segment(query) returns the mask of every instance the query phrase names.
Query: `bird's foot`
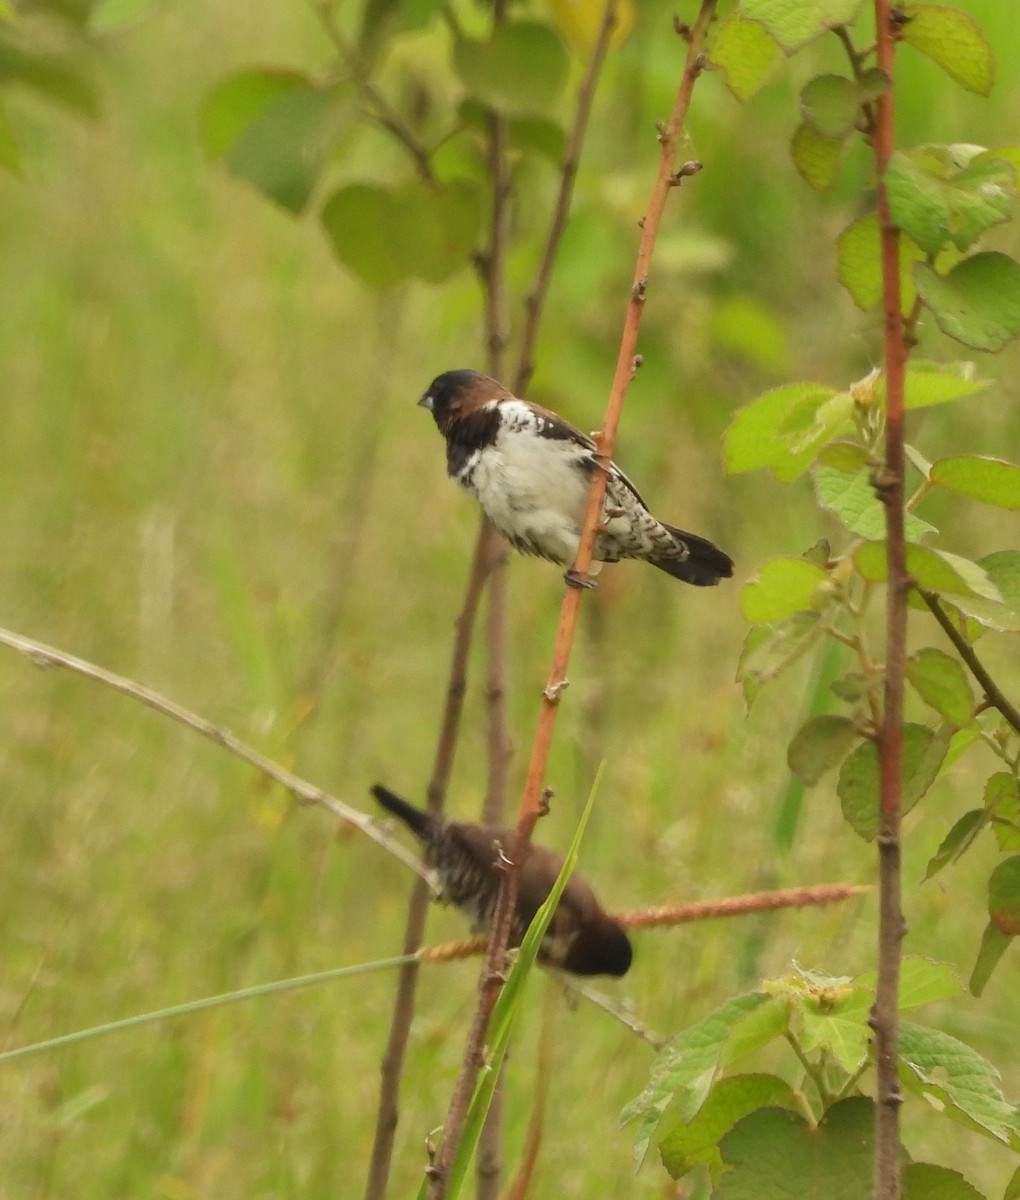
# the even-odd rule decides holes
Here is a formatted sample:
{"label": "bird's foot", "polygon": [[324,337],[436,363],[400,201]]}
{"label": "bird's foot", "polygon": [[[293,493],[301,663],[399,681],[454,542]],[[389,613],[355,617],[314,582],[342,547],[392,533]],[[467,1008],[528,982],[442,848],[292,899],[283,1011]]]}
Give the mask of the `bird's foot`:
{"label": "bird's foot", "polygon": [[573,588],[589,590],[597,588],[597,583],[588,577],[587,573],[578,571],[571,566],[564,574],[564,579],[567,585]]}

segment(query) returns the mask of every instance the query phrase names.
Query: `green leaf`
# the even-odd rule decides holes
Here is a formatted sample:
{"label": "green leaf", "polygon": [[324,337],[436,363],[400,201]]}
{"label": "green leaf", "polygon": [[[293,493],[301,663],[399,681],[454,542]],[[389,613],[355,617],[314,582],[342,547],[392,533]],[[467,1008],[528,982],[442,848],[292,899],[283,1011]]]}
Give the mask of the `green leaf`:
{"label": "green leaf", "polygon": [[[921,590],[942,594],[977,596],[1002,604],[1002,597],[984,569],[976,563],[945,551],[910,543],[906,550],[906,568]],[[871,582],[884,582],[887,578],[886,548],[884,542],[875,541],[863,543],[854,554],[855,566],[863,578]]]}
{"label": "green leaf", "polygon": [[938,712],[953,728],[961,728],[969,723],[973,713],[974,701],[967,675],[959,660],[935,648],[924,648],[909,658],[906,669],[907,677],[923,700]]}
{"label": "green leaf", "polygon": [[790,482],[811,464],[820,446],[848,423],[853,411],[853,402],[848,393],[837,393],[831,388],[813,384],[799,384],[769,390],[738,411],[725,434],[726,467],[732,474],[768,467],[780,482]]}
{"label": "green leaf", "polygon": [[950,241],[961,251],[967,250],[980,235],[988,229],[1009,219],[1016,193],[1016,169],[999,158],[972,162],[961,169],[955,164],[951,147],[930,146],[914,151],[893,153],[884,176],[892,218],[929,256],[936,254]]}
{"label": "green leaf", "polygon": [[[869,540],[880,539],[885,531],[885,509],[877,497],[871,482],[871,471],[867,467],[851,475],[824,465],[817,465],[813,470],[814,485],[819,505],[835,513],[849,531]],[[907,538],[913,542],[936,530],[933,526],[912,513],[905,513],[904,526]]]}
{"label": "green leaf", "polygon": [[[262,105],[231,142],[223,160],[231,173],[249,183],[282,207],[299,214],[307,205],[318,177],[334,142],[340,108],[336,94],[308,85],[289,87],[283,85],[275,98]],[[228,121],[221,121],[214,141],[225,137]],[[249,93],[252,105],[255,98]]]}
{"label": "green leaf", "polygon": [[901,1080],[914,1091],[932,1098],[943,1105],[947,1115],[1004,1143],[1015,1144],[1017,1137],[1017,1112],[1004,1098],[997,1084],[999,1072],[970,1046],[939,1030],[904,1022],[900,1026],[899,1056],[902,1065]]}
{"label": "green leaf", "polygon": [[988,922],[984,931],[969,983],[970,991],[977,997],[981,996],[996,966],[1012,942],[1013,938],[998,928],[993,922]]}
{"label": "green leaf", "polygon": [[1020,933],[1020,855],[1008,858],[997,865],[989,879],[989,915],[992,923],[1008,937],[1014,937]]}
{"label": "green leaf", "polygon": [[247,125],[280,98],[296,91],[306,91],[312,88],[310,80],[300,72],[273,68],[255,68],[242,71],[223,80],[211,90],[202,108],[199,119],[201,143],[206,154],[213,158],[222,158],[227,154]]}
{"label": "green leaf", "polygon": [[958,1172],[935,1164],[913,1162],[905,1165],[901,1171],[902,1200],[985,1200],[984,1196]]}
{"label": "green leaf", "polygon": [[1020,510],[1020,466],[997,458],[968,455],[944,458],[934,464],[931,473],[932,482],[955,492],[986,503],[1012,510]]}
{"label": "green leaf", "polygon": [[[980,393],[991,385],[991,380],[975,376],[973,363],[961,361],[943,364],[920,361],[912,361],[906,370],[904,405],[908,410],[935,406]],[[884,375],[878,383],[883,405],[885,401]]]}
{"label": "green leaf", "polygon": [[994,60],[990,46],[973,17],[957,8],[934,4],[906,4],[904,8],[905,23],[900,28],[901,39],[932,60],[964,88],[984,96],[990,93],[994,77]]}
{"label": "green leaf", "polygon": [[549,26],[535,22],[515,21],[497,28],[490,39],[485,42],[462,38],[457,41],[454,56],[455,68],[463,83],[474,96],[499,111],[519,115],[545,115],[559,97],[566,79],[569,63],[566,49],[561,39]]}
{"label": "green leaf", "polygon": [[748,631],[738,665],[736,679],[743,684],[746,705],[750,707],[761,688],[791,666],[824,635],[824,629],[818,613],[804,611],[771,626],[761,625],[754,626]]}
{"label": "green leaf", "polygon": [[727,1077],[715,1084],[701,1109],[691,1122],[677,1124],[662,1141],[659,1148],[664,1167],[674,1179],[679,1179],[697,1166],[705,1165],[716,1171],[722,1163],[718,1148],[719,1141],[741,1119],[757,1109],[770,1106],[793,1107],[795,1103],[794,1091],[784,1080],[766,1074],[750,1074]]}
{"label": "green leaf", "polygon": [[468,263],[480,228],[482,200],[478,187],[467,181],[456,181],[441,187],[413,179],[392,192],[370,184],[351,184],[337,191],[323,208],[322,221],[339,259],[372,287],[385,288],[413,276],[438,284]]}
{"label": "green leaf", "polygon": [[936,852],[929,861],[924,878],[927,881],[948,865],[958,860],[974,841],[977,835],[987,822],[987,814],[984,808],[967,811],[953,826],[943,840]]}
{"label": "green leaf", "polygon": [[[867,311],[879,304],[883,293],[879,223],[876,214],[869,214],[855,220],[837,238],[837,274],[840,283],[847,289],[857,306]],[[907,313],[912,309],[917,293],[912,274],[913,263],[925,261],[924,251],[904,232],[899,239],[899,265],[902,312]]]}
{"label": "green leaf", "polygon": [[815,190],[821,192],[830,190],[836,183],[839,167],[846,144],[844,140],[827,137],[819,133],[805,121],[797,127],[791,140],[791,156],[798,173]]}
{"label": "green leaf", "polygon": [[1003,1200],[1020,1200],[1020,1167],[1018,1167],[1008,1182],[1003,1195]]}
{"label": "green leaf", "polygon": [[385,44],[398,33],[423,29],[441,8],[441,0],[367,0],[363,12],[358,44],[364,64],[369,63]]}
{"label": "green leaf", "polygon": [[1011,774],[999,772],[992,775],[987,781],[983,798],[985,808],[992,818],[992,827],[1000,850],[1008,851],[1020,850],[1020,784]]}
{"label": "green leaf", "polygon": [[1004,602],[1016,615],[1020,620],[1020,551],[997,551],[978,560],[978,565],[985,571],[993,586],[997,588]]}
{"label": "green leaf", "polygon": [[992,352],[1000,350],[1020,332],[1020,265],[1007,255],[997,252],[983,252],[963,260],[947,274],[941,275],[925,264],[914,264],[914,275],[918,291],[945,334],[969,346]]}
{"label": "green leaf", "polygon": [[[873,840],[879,829],[880,772],[878,748],[873,741],[864,741],[844,761],[837,784],[837,791],[845,818],[858,835],[868,841]],[[903,727],[901,812],[905,814],[911,810],[927,791],[936,777],[947,750],[951,734],[947,727],[935,731],[926,726],[906,722]]]}
{"label": "green leaf", "polygon": [[853,80],[836,74],[824,74],[813,77],[803,88],[800,98],[800,110],[805,122],[818,134],[828,139],[841,139],[852,132],[860,115],[860,101],[857,86]]}
{"label": "green leaf", "polygon": [[711,1194],[714,1200],[802,1200],[806,1197],[864,1197],[871,1194],[874,1114],[873,1101],[863,1097],[855,1097],[832,1104],[817,1127],[810,1126],[801,1115],[781,1108],[764,1108],[746,1116],[724,1137],[720,1145],[722,1160],[729,1167]]}
{"label": "green leaf", "polygon": [[153,0],[92,0],[88,15],[87,25],[90,33],[104,35],[120,30],[139,20],[153,4]]}
{"label": "green leaf", "polygon": [[[898,1011],[904,1012],[923,1005],[959,995],[963,989],[953,967],[949,964],[910,954],[902,960],[898,1004]],[[871,970],[860,975],[854,982],[865,989],[873,996],[877,987],[877,971]]]}
{"label": "green leaf", "polygon": [[864,988],[854,988],[831,1002],[822,1002],[808,994],[800,999],[802,1032],[799,1040],[802,1051],[808,1054],[824,1047],[848,1075],[853,1075],[867,1059],[872,1032],[868,1025],[868,1019],[875,993]]}
{"label": "green leaf", "polygon": [[848,718],[836,715],[821,715],[806,722],[798,731],[790,742],[787,753],[787,761],[791,771],[807,785],[812,787],[830,769],[843,760],[857,736],[854,722]]}
{"label": "green leaf", "polygon": [[621,1124],[641,1117],[641,1123],[635,1136],[634,1156],[638,1165],[643,1160],[666,1110],[680,1100],[680,1111],[674,1113],[676,1121],[691,1121],[705,1099],[723,1055],[727,1040],[749,1014],[763,1006],[776,1011],[775,1018],[785,1022],[785,1015],[773,999],[760,991],[733,998],[705,1019],[682,1033],[660,1052],[653,1064],[649,1083],[641,1094],[621,1111]]}
{"label": "green leaf", "polygon": [[567,135],[564,129],[554,121],[549,119],[520,117],[510,119],[508,123],[509,138],[512,146],[521,150],[531,150],[557,164],[561,164],[566,155],[567,143]]}
{"label": "green leaf", "polygon": [[853,24],[864,0],[798,0],[794,3],[784,0],[742,0],[741,11],[744,18],[760,22],[788,55],[836,26]]}
{"label": "green leaf", "polygon": [[739,12],[733,12],[720,23],[710,51],[709,61],[722,71],[725,84],[739,101],[745,101],[760,88],[770,68],[780,53],[778,45],[760,23],[743,19]]}
{"label": "green leaf", "polygon": [[762,564],[756,577],[742,589],[740,600],[742,612],[750,624],[768,624],[804,610],[817,610],[828,601],[825,589],[832,588],[825,570],[803,560],[790,557],[769,560]]}

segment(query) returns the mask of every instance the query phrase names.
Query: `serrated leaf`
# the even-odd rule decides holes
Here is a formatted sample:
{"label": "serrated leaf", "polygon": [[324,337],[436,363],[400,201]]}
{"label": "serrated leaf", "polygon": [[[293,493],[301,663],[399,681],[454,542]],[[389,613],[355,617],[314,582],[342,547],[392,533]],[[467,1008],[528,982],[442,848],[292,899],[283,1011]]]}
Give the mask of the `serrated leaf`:
{"label": "serrated leaf", "polygon": [[985,1200],[984,1196],[958,1172],[935,1164],[913,1162],[905,1165],[901,1171],[902,1200]]}
{"label": "serrated leaf", "polygon": [[[761,991],[733,998],[706,1018],[682,1033],[660,1051],[652,1066],[649,1083],[640,1095],[625,1106],[619,1119],[623,1125],[639,1117],[641,1121],[635,1136],[634,1154],[637,1164],[643,1160],[666,1110],[673,1107],[676,1121],[692,1120],[706,1097],[729,1035],[752,1012],[762,1006],[776,1007],[773,999]],[[690,1101],[686,1107],[674,1104],[677,1098]]]}
{"label": "serrated leaf", "polygon": [[[945,551],[910,543],[906,549],[906,568],[921,590],[958,596],[973,595],[1002,605],[1002,597],[984,569],[976,563]],[[854,564],[862,577],[870,582],[883,582],[888,578],[885,542],[874,541],[861,544],[854,555]]]}
{"label": "serrated leaf", "polygon": [[964,814],[952,827],[928,863],[924,879],[927,881],[948,865],[958,860],[973,842],[977,835],[987,822],[987,815],[984,809],[974,809]]}
{"label": "serrated leaf", "polygon": [[[839,281],[847,290],[858,307],[866,311],[874,307],[881,301],[883,292],[879,223],[876,215],[870,214],[857,219],[840,234],[837,240],[837,274]],[[907,314],[913,307],[917,293],[912,273],[914,263],[925,261],[925,253],[907,234],[901,233],[898,252],[902,311]]]}
{"label": "serrated leaf", "polygon": [[725,18],[719,26],[709,54],[709,61],[721,70],[726,85],[738,100],[745,101],[761,87],[770,68],[780,53],[779,46],[759,22],[743,19],[738,11]]}
{"label": "serrated leaf", "polygon": [[[866,468],[851,475],[827,466],[817,465],[813,470],[815,490],[819,504],[835,514],[849,531],[869,540],[881,539],[885,531],[885,510],[875,493],[871,480],[871,470]],[[931,525],[911,512],[904,515],[904,528],[909,541],[916,541],[937,530]]]}
{"label": "serrated leaf", "polygon": [[[837,784],[837,791],[845,818],[858,835],[868,841],[872,841],[879,831],[880,768],[878,747],[873,741],[864,741],[844,761]],[[901,813],[907,814],[924,795],[935,779],[948,747],[951,734],[947,727],[938,730],[912,723],[905,723],[902,730]]]}
{"label": "serrated leaf", "polygon": [[988,888],[988,902],[990,919],[993,925],[1009,937],[1014,937],[1020,934],[1020,854],[1000,862],[993,871],[989,879]]}
{"label": "serrated leaf", "polygon": [[800,98],[800,110],[805,122],[818,134],[828,139],[842,139],[853,130],[860,114],[860,103],[857,86],[853,80],[836,74],[821,74],[809,80],[802,90]]}
{"label": "serrated leaf", "polygon": [[864,988],[852,988],[847,994],[828,1003],[821,1003],[809,995],[801,997],[799,1003],[802,1031],[799,1040],[802,1051],[809,1054],[824,1047],[848,1075],[854,1075],[866,1059],[872,1032],[867,1023],[875,993]]}
{"label": "serrated leaf", "polygon": [[1020,332],[1020,265],[1007,255],[997,252],[984,252],[966,258],[945,275],[941,275],[925,264],[915,264],[913,270],[918,291],[944,333],[968,346],[992,352],[1000,350]]}
{"label": "serrated leaf", "polygon": [[890,159],[884,178],[893,221],[929,255],[936,255],[949,241],[964,252],[986,230],[1009,219],[1016,193],[1016,169],[1001,159],[976,161],[960,169],[955,167],[948,147],[924,147],[916,151],[895,153]]}
{"label": "serrated leaf", "polygon": [[899,1058],[906,1070],[900,1076],[911,1089],[940,1101],[948,1115],[1004,1143],[1013,1144],[1017,1136],[1017,1112],[1004,1098],[998,1086],[999,1071],[967,1044],[937,1029],[903,1022],[900,1027]]}
{"label": "serrated leaf", "polygon": [[742,589],[740,598],[741,608],[746,620],[752,624],[770,624],[800,611],[817,609],[825,603],[824,588],[831,586],[826,571],[801,559],[790,557],[769,560],[762,564],[755,578]]}
{"label": "serrated leaf", "polygon": [[924,701],[937,711],[952,726],[959,729],[968,724],[973,714],[974,700],[967,675],[959,660],[937,649],[928,647],[919,651],[908,659],[906,667],[907,678]]}
{"label": "serrated leaf", "polygon": [[940,460],[933,465],[931,475],[932,482],[962,495],[1009,510],[1020,510],[1020,466],[997,458],[969,455],[951,457]]}
{"label": "serrated leaf", "polygon": [[768,467],[780,482],[790,482],[810,465],[820,447],[848,423],[853,410],[853,402],[848,393],[837,393],[831,388],[813,384],[798,384],[767,391],[738,411],[724,436],[727,469],[733,474]]}
{"label": "serrated leaf", "polygon": [[717,1143],[743,1117],[762,1107],[793,1107],[795,1103],[794,1091],[783,1079],[763,1074],[729,1076],[716,1083],[701,1109],[690,1123],[676,1125],[659,1145],[663,1166],[674,1179],[679,1179],[697,1166],[706,1165],[715,1170],[722,1165]]}
{"label": "serrated leaf", "polygon": [[853,721],[840,715],[827,714],[810,719],[797,732],[789,744],[787,755],[787,761],[791,771],[807,785],[811,786],[818,782],[827,771],[842,761],[858,734]]}
{"label": "serrated leaf", "polygon": [[978,560],[978,564],[985,572],[1000,594],[1005,604],[1020,618],[1020,551],[996,551]]}
{"label": "serrated leaf", "polygon": [[864,0],[798,0],[794,3],[778,3],[774,0],[742,0],[741,11],[745,19],[759,21],[788,55],[836,26],[853,24]]}
{"label": "serrated leaf", "polygon": [[796,128],[791,141],[791,156],[798,173],[815,190],[821,192],[828,191],[834,186],[838,176],[839,167],[846,145],[844,140],[827,137],[818,132],[805,121]]}
{"label": "serrated leaf", "polygon": [[932,60],[964,88],[984,96],[990,93],[994,78],[994,61],[991,49],[984,35],[972,16],[955,7],[933,4],[906,4],[904,8],[905,22],[900,30],[901,39]]}
{"label": "serrated leaf", "polygon": [[856,443],[845,441],[836,441],[828,444],[819,452],[817,460],[819,464],[832,468],[845,474],[853,474],[869,464],[870,458],[869,453],[866,448]]}
{"label": "serrated leaf", "polygon": [[854,1097],[834,1103],[817,1126],[811,1127],[801,1115],[782,1108],[762,1108],[744,1118],[721,1140],[720,1151],[727,1168],[712,1193],[713,1200],[802,1200],[806,1197],[863,1197],[871,1194],[874,1127],[874,1107],[871,1099]]}
{"label": "serrated leaf", "polygon": [[498,27],[486,42],[461,37],[455,45],[454,62],[457,73],[470,92],[484,103],[502,112],[519,115],[545,115],[554,104],[562,91],[568,71],[568,56],[563,42],[549,26],[529,21],[514,21]]}

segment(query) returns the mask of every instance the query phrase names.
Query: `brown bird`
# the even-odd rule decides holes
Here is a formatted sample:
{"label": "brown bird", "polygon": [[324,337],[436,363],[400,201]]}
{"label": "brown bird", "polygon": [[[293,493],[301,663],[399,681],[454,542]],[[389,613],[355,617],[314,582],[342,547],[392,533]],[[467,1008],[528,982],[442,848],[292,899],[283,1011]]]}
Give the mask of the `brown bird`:
{"label": "brown bird", "polygon": [[[425,863],[438,872],[444,899],[468,914],[476,931],[489,929],[499,886],[499,875],[495,868],[502,847],[512,846],[512,831],[488,829],[477,824],[449,821],[417,808],[379,784],[370,789],[376,800],[388,811],[403,821],[423,843]],[[574,871],[567,883],[540,950],[539,960],[579,975],[625,975],[632,962],[632,947],[623,926],[603,911],[590,886]],[[563,857],[544,847],[528,843],[520,871],[519,888],[511,933],[511,945],[518,946],[538,909],[547,898],[564,862]]]}
{"label": "brown bird", "polygon": [[[607,473],[606,494],[593,556],[598,562],[616,562],[623,558],[641,559],[678,579],[697,586],[710,586],[733,574],[732,559],[707,539],[662,522],[652,515],[635,486],[615,464],[599,456],[595,442],[554,412],[516,397],[494,378],[471,370],[453,370],[436,377],[418,403],[430,410],[447,445],[447,469],[451,478],[478,500],[495,527],[517,549],[569,567],[575,561],[592,473],[599,468]],[[568,569],[566,580],[575,586],[595,586],[576,579]]]}

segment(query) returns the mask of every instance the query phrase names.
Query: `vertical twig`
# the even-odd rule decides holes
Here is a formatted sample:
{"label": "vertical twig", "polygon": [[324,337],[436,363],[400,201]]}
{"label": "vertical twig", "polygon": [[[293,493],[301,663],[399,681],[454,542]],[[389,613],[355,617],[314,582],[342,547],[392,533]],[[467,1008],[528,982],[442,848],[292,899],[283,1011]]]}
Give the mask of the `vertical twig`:
{"label": "vertical twig", "polygon": [[894,148],[894,75],[895,37],[889,0],[875,0],[878,66],[889,77],[889,89],[879,97],[872,138],[878,184],[878,213],[881,236],[887,410],[884,466],[875,485],[885,506],[888,570],[884,710],[879,742],[880,777],[878,980],[871,1022],[876,1038],[877,1089],[874,1194],[877,1200],[898,1200],[900,1151],[899,1110],[901,1099],[897,1078],[898,996],[901,944],[905,929],[902,910],[900,833],[902,730],[908,579],[905,560],[904,513],[904,380],[907,350],[904,337],[899,280],[899,234],[892,221],[883,177]]}
{"label": "vertical twig", "polygon": [[[479,992],[479,998],[461,1070],[444,1125],[443,1140],[435,1163],[429,1170],[428,1200],[441,1200],[445,1196],[449,1169],[462,1133],[467,1108],[481,1062],[488,1019],[502,984],[500,969],[505,959],[511,917],[516,897],[518,873],[515,867],[541,813],[540,799],[560,694],[566,682],[566,670],[578,618],[581,590],[568,588],[563,600],[552,665],[533,746],[527,782],[518,817],[510,863],[502,880]],[[715,11],[715,0],[703,0],[694,27],[683,31],[689,43],[683,77],[668,124],[660,129],[661,155],[658,175],[644,220],[633,287],[628,307],[615,375],[603,426],[597,440],[600,452],[611,456],[625,393],[636,366],[635,353],[647,282],[657,232],[669,191],[683,175],[698,169],[692,165],[674,174],[673,157],[695,82],[702,68],[704,40]],[[590,565],[605,488],[605,473],[594,472],[574,572],[583,579]],[[604,53],[616,19],[615,4],[606,7],[599,43]]]}
{"label": "vertical twig", "polygon": [[[486,551],[486,521],[482,520],[462,609],[457,621],[443,720],[427,795],[429,811],[442,812],[454,758],[466,686],[467,662],[480,600],[490,560]],[[401,968],[387,1043],[381,1067],[381,1087],[370,1166],[364,1200],[383,1200],[386,1192],[398,1115],[400,1081],[414,1006],[419,965],[415,963]],[[415,953],[421,945],[430,895],[427,886],[419,880],[415,884],[409,904],[402,953]]]}
{"label": "vertical twig", "polygon": [[[487,741],[487,781],[482,810],[482,823],[497,827],[504,824],[509,769],[512,750],[507,717],[506,685],[507,640],[507,594],[506,545],[490,523],[482,534],[490,561],[486,631],[487,669],[486,694]],[[510,232],[511,188],[508,121],[502,114],[492,110],[488,117],[489,136],[488,167],[492,190],[492,200],[489,247],[482,263],[482,279],[485,297],[485,328],[489,374],[496,378],[502,377],[505,351],[510,335],[506,280],[506,255]],[[476,1200],[498,1200],[502,1178],[504,1089],[504,1073],[502,1068],[480,1136],[476,1166]],[[506,22],[507,0],[494,0],[492,23],[494,30]]]}

